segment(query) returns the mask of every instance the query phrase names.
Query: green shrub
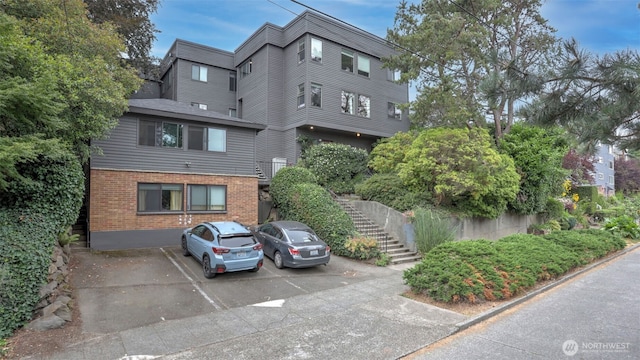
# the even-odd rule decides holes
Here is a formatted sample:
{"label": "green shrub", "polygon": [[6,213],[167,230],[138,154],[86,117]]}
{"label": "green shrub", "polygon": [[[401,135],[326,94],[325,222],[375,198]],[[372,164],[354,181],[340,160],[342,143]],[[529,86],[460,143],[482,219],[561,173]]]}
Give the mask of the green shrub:
{"label": "green shrub", "polygon": [[547,200],[545,210],[542,214],[545,222],[551,220],[556,220],[558,221],[562,219],[565,213],[564,204],[560,201],[554,198],[550,197]]}
{"label": "green shrub", "polygon": [[521,234],[510,235],[494,242],[483,240],[448,242],[437,246],[425,255],[422,261],[412,268],[405,270],[403,277],[413,292],[427,295],[438,301],[451,302],[467,301],[472,303],[484,300],[506,299],[534,286],[537,282],[560,276],[577,266],[587,263],[625,246],[625,242],[621,238],[602,230],[586,229],[569,231],[556,231],[544,236]]}
{"label": "green shrub", "polygon": [[286,215],[285,219],[299,221],[304,223],[311,227],[331,248],[333,253],[337,255],[348,255],[345,245],[347,238],[356,234],[356,228],[348,214],[334,201],[329,193],[317,184],[303,183],[294,185],[287,193],[288,199],[284,202],[286,205],[286,210],[282,209]]}
{"label": "green shrub", "polygon": [[626,215],[622,215],[611,219],[606,220],[605,224],[603,225],[603,229],[620,236],[624,238],[636,239],[640,238],[640,228],[636,222],[635,219],[630,216]]}
{"label": "green shrub", "polygon": [[317,184],[315,175],[305,168],[297,166],[285,167],[281,169],[275,174],[269,187],[269,193],[273,201],[275,206],[279,208],[281,217],[282,216],[286,215],[281,212],[286,210],[286,204],[290,197],[289,192],[295,184],[306,183]]}
{"label": "green shrub", "polygon": [[[35,305],[40,301],[39,293],[40,287],[46,283],[50,258],[56,239],[56,225],[47,219],[44,214],[32,213],[26,209],[22,213],[4,209],[0,214],[0,286],[1,290],[0,295],[0,338],[7,337],[15,330],[31,319]],[[33,238],[36,233],[38,238]]]}
{"label": "green shrub", "polygon": [[16,164],[24,179],[9,181],[5,190],[0,193],[2,200],[0,210],[0,293],[0,338],[6,337],[30,319],[35,306],[40,300],[39,293],[40,287],[46,282],[53,248],[57,241],[60,229],[65,229],[76,221],[82,202],[84,187],[84,178],[82,169],[76,157],[70,153],[58,149],[41,155],[34,161]]}
{"label": "green shrub", "polygon": [[579,229],[577,230],[563,230],[544,235],[543,238],[551,241],[561,246],[574,253],[578,258],[581,265],[589,263],[594,260],[602,257],[613,251],[622,249],[627,244],[619,237],[599,229]]}
{"label": "green shrub", "polygon": [[380,252],[378,256],[378,258],[375,262],[376,266],[386,267],[391,261],[390,257],[387,253],[381,252]]}
{"label": "green shrub", "polygon": [[418,208],[413,212],[413,219],[412,221],[414,228],[416,246],[420,253],[425,254],[438,245],[442,243],[455,240],[457,232],[457,227],[453,225],[452,220],[447,214],[432,209]]}
{"label": "green shrub", "polygon": [[377,240],[373,238],[359,235],[349,238],[345,243],[345,248],[348,257],[356,259],[365,260],[371,259],[378,256],[380,253],[378,246]]}
{"label": "green shrub", "polygon": [[366,150],[357,148],[349,145],[337,143],[327,143],[325,144],[312,146],[305,151],[305,159],[301,164],[312,172],[316,176],[318,184],[338,194],[349,194],[354,193],[354,186],[363,180],[363,176],[367,170],[368,155]]}
{"label": "green shrub", "polygon": [[400,178],[396,174],[386,173],[384,174],[375,174],[363,182],[355,185],[355,193],[364,200],[372,201],[376,201],[401,212],[412,209],[419,206],[426,206],[431,203],[430,198],[430,194],[427,192],[420,194],[413,193],[405,186]]}

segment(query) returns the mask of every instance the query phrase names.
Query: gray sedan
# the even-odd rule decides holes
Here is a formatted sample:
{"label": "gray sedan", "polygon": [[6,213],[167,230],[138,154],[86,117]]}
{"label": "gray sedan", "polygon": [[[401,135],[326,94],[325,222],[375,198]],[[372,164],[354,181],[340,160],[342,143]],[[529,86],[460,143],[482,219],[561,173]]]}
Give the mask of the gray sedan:
{"label": "gray sedan", "polygon": [[294,221],[273,221],[254,228],[254,233],[259,242],[263,245],[263,250],[265,255],[273,260],[276,268],[290,267],[295,268],[310,267],[318,265],[326,265],[330,259],[330,247],[323,241],[318,236],[310,227],[302,223]]}

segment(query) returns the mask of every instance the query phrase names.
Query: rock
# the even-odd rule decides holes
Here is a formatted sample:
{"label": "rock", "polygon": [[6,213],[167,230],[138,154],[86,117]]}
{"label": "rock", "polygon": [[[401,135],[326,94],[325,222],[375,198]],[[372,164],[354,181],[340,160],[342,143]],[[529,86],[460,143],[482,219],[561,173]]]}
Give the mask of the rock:
{"label": "rock", "polygon": [[26,326],[27,329],[30,329],[40,331],[48,330],[58,328],[62,326],[66,323],[64,319],[54,314],[49,315],[41,317],[33,321]]}
{"label": "rock", "polygon": [[71,309],[67,306],[63,304],[54,314],[57,316],[66,321],[71,321],[72,319],[72,313]]}

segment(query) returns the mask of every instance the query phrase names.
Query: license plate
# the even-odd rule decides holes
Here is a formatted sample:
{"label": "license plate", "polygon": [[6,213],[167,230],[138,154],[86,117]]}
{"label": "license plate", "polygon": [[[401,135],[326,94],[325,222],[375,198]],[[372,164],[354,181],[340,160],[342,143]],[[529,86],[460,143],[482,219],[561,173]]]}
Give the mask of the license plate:
{"label": "license plate", "polygon": [[310,256],[318,256],[318,250],[311,250],[310,252]]}
{"label": "license plate", "polygon": [[240,251],[236,253],[236,256],[239,257],[246,257],[247,255],[245,251]]}

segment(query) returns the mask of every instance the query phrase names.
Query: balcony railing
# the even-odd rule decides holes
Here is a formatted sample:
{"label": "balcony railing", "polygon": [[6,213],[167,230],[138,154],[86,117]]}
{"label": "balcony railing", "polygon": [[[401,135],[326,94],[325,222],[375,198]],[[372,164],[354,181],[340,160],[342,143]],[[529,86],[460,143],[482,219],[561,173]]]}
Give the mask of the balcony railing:
{"label": "balcony railing", "polygon": [[291,165],[286,163],[286,161],[257,161],[256,164],[256,174],[258,177],[260,182],[270,182],[276,172],[282,168]]}

